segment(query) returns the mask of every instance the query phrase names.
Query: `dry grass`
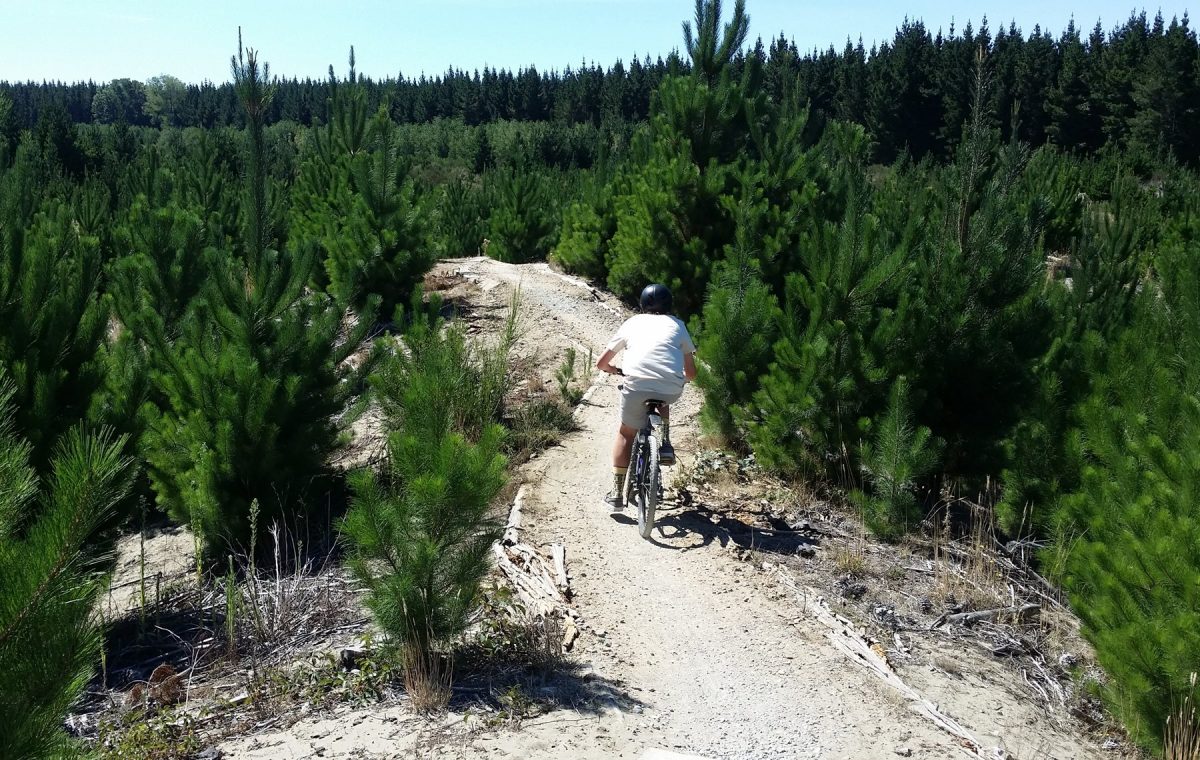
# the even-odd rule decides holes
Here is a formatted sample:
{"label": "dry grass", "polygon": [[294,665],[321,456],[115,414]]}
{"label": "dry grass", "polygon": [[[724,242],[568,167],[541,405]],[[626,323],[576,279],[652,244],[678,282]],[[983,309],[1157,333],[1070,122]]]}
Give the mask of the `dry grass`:
{"label": "dry grass", "polygon": [[864,545],[857,540],[849,544],[836,547],[830,552],[834,568],[837,574],[857,579],[865,577],[870,573]]}
{"label": "dry grass", "polygon": [[452,664],[448,658],[436,652],[421,652],[409,647],[403,654],[403,679],[406,692],[415,711],[425,714],[441,712],[446,708],[452,695]]}
{"label": "dry grass", "polygon": [[951,542],[950,509],[945,509],[933,536],[934,594],[945,600],[953,600],[969,610],[987,609],[1008,604],[1003,578],[998,574],[990,552],[992,529],[990,511],[972,505],[970,530],[964,541]]}
{"label": "dry grass", "polygon": [[935,655],[932,661],[934,666],[940,670],[956,678],[960,678],[964,675],[962,667],[959,661],[952,657],[944,655]]}
{"label": "dry grass", "polygon": [[1190,681],[1191,691],[1180,703],[1167,721],[1164,732],[1164,760],[1200,760],[1200,719],[1196,711],[1196,696],[1197,674],[1192,672]]}

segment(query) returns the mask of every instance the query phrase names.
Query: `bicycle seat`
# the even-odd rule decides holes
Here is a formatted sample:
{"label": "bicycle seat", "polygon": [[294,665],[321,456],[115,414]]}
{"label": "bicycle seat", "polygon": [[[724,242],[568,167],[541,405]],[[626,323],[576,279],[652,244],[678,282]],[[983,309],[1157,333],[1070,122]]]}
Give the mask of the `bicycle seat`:
{"label": "bicycle seat", "polygon": [[647,399],[645,404],[649,412],[655,414],[659,414],[660,407],[666,403],[661,400],[653,399]]}

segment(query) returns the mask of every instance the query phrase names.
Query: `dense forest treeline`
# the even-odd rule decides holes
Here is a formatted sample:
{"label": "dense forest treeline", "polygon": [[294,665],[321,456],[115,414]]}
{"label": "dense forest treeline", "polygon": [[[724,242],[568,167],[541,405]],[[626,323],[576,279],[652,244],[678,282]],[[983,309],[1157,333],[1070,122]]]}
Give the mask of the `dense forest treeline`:
{"label": "dense forest treeline", "polygon": [[[1191,165],[1200,158],[1200,53],[1188,18],[1149,18],[1143,11],[1107,32],[1098,20],[1089,32],[1073,24],[1057,36],[1036,26],[1028,35],[1011,23],[992,32],[985,18],[979,27],[933,31],[922,22],[904,20],[891,40],[866,50],[861,42],[803,52],[781,35],[764,45],[762,38],[732,61],[738,71],[752,58],[764,69],[763,90],[775,100],[793,95],[810,104],[815,115],[862,124],[875,142],[872,159],[887,163],[904,153],[915,159],[948,156],[958,140],[967,117],[974,56],[983,49],[993,73],[989,107],[1005,140],[1014,128],[1019,139],[1034,147],[1049,143],[1069,151],[1094,152],[1106,146],[1140,149],[1143,169],[1162,150]],[[665,58],[634,58],[605,67],[593,64],[555,71],[489,69],[471,72],[452,69],[441,75],[374,79],[350,74],[366,92],[370,111],[385,103],[393,121],[404,124],[456,118],[469,125],[512,120],[605,126],[646,120],[652,94],[666,75],[689,72],[691,60],[673,53]],[[0,91],[12,101],[11,115],[0,121],[0,134],[12,135],[37,123],[45,110],[61,108],[72,122],[209,128],[240,125],[241,110],[232,83],[186,83],[165,74],[143,83],[123,78],[106,83],[0,83]],[[331,90],[328,80],[280,79],[265,121],[307,124],[322,117]]]}
{"label": "dense forest treeline", "polygon": [[[705,424],[720,439],[778,474],[838,493],[884,539],[964,519],[964,503],[1004,539],[1039,548],[1036,562],[1069,595],[1108,679],[1093,684],[1142,745],[1159,746],[1162,725],[1200,667],[1200,500],[1200,178],[1196,175],[1198,48],[1188,24],[1134,17],[1111,34],[1051,36],[970,28],[941,37],[912,22],[870,55],[857,46],[800,57],[788,43],[750,45],[743,0],[723,24],[720,1],[697,0],[682,59],[548,75],[534,72],[377,83],[350,72],[317,84],[274,80],[253,53],[235,56],[233,85],[192,87],[170,81],[0,87],[0,608],[0,663],[25,657],[5,641],[38,642],[69,621],[77,652],[33,690],[4,682],[4,715],[41,715],[43,734],[10,736],[49,747],[62,738],[55,722],[89,668],[95,633],[65,598],[93,600],[111,541],[146,503],[195,531],[206,564],[255,553],[256,525],[317,523],[331,500],[351,503],[343,533],[383,625],[426,657],[466,620],[494,526],[486,505],[504,481],[506,347],[484,352],[441,324],[418,290],[437,257],[484,254],[510,262],[551,261],[632,301],[648,281],[668,283],[701,348]],[[330,466],[358,412],[374,398],[389,420],[386,472],[344,478]],[[444,598],[411,597],[419,584],[442,584]],[[431,619],[403,618],[420,600]]]}

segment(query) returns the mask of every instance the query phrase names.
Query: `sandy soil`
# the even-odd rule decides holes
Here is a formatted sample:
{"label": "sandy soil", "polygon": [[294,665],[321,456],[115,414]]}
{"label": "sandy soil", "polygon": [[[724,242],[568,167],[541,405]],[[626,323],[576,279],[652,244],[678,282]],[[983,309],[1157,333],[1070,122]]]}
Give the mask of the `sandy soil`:
{"label": "sandy soil", "polygon": [[[706,520],[684,519],[684,509],[666,505],[652,540],[641,540],[629,515],[612,515],[600,504],[611,478],[608,458],[615,421],[616,381],[601,375],[588,400],[576,411],[579,430],[523,467],[519,477],[527,483],[526,541],[532,544],[564,543],[583,633],[571,657],[573,670],[557,687],[572,692],[571,704],[512,728],[491,726],[463,712],[433,722],[410,715],[402,706],[344,711],[299,723],[288,730],[226,742],[220,748],[229,758],[387,757],[641,758],[660,750],[709,758],[957,758],[971,756],[956,740],[913,712],[903,698],[835,648],[773,576],[731,556],[724,533]],[[515,267],[479,258],[443,263],[437,273],[449,281],[465,277],[478,304],[475,319],[501,319],[505,305],[519,286],[522,336],[515,350],[548,379],[568,345],[597,356],[626,313],[617,301],[543,265]],[[1093,757],[1100,753],[1094,745],[1059,729],[1040,709],[993,685],[1009,675],[971,651],[954,654],[968,675],[956,679],[933,669],[901,674],[984,741],[1022,757]],[[683,465],[697,452],[695,421],[701,395],[690,388],[674,412],[673,437]]]}

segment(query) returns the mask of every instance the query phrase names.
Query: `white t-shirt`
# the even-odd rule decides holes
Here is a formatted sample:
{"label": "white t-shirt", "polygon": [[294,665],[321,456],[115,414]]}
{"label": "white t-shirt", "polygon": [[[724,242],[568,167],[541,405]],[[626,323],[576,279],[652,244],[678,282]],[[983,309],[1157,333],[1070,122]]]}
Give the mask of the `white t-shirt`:
{"label": "white t-shirt", "polygon": [[638,314],[625,321],[606,348],[612,352],[625,351],[621,366],[630,387],[638,391],[657,392],[679,392],[686,383],[684,375],[684,355],[697,351],[684,323],[674,316],[654,314]]}

